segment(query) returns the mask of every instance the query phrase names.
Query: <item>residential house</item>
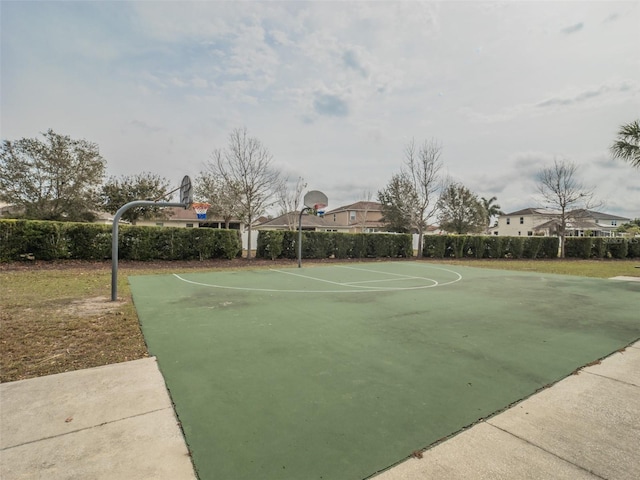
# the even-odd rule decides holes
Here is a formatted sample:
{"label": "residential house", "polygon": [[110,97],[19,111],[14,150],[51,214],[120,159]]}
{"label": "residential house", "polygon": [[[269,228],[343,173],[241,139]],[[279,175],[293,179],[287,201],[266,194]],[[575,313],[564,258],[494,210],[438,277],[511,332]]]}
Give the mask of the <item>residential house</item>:
{"label": "residential house", "polygon": [[300,217],[300,212],[293,212],[284,214],[272,219],[257,224],[254,228],[257,230],[298,230],[299,225],[301,225],[301,229],[307,231],[338,231],[331,228],[332,226],[327,221],[326,217],[322,216],[311,215],[305,212]]}
{"label": "residential house", "polygon": [[280,216],[256,226],[257,230],[297,230],[300,220],[302,220],[302,230],[309,230],[329,232],[358,233],[373,233],[386,231],[382,218],[382,205],[376,202],[369,202],[361,201],[328,211],[322,216],[311,215],[304,213],[300,218],[300,212],[291,212]]}
{"label": "residential house", "polygon": [[360,201],[355,203],[343,206],[326,212],[325,217],[330,225],[337,231],[347,231],[353,233],[370,233],[383,232],[387,231],[383,221],[382,204],[376,202],[364,201]]}
{"label": "residential house", "polygon": [[[552,236],[557,234],[561,224],[561,214],[557,211],[539,208],[529,208],[502,215],[498,219],[497,226],[491,229],[491,234],[503,236]],[[607,237],[616,236],[615,230],[621,225],[630,221],[630,219],[610,214],[582,209],[577,209],[570,212],[567,220],[566,231],[566,236],[600,236]]]}
{"label": "residential house", "polygon": [[[166,207],[162,209],[166,214],[166,218],[144,219],[140,219],[136,222],[136,226],[180,227],[178,228],[225,228],[225,223],[223,219],[217,218],[213,218],[209,216],[205,219],[198,219],[195,211],[191,208],[186,209],[179,207]],[[232,219],[229,225],[229,229],[244,230],[244,225],[239,219]]]}

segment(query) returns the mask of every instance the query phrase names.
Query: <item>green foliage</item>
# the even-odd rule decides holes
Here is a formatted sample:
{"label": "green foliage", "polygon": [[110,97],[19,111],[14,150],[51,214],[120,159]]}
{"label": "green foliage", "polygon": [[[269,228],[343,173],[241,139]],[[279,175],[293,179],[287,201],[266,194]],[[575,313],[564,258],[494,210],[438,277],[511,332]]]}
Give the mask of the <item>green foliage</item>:
{"label": "green foliage", "polygon": [[102,182],[106,163],[100,155],[97,144],[82,140],[75,140],[48,130],[43,136],[43,140],[36,138],[24,138],[14,141],[4,141],[0,147],[0,199],[23,209],[25,218],[47,220],[80,221],[90,221],[98,204],[98,190]]}
{"label": "green foliage", "polygon": [[[112,177],[103,185],[100,196],[102,208],[106,211],[114,214],[124,205],[135,200],[155,200],[163,198],[169,190],[170,183],[167,179],[149,172],[144,172],[133,176]],[[155,206],[131,207],[123,214],[121,218],[134,224],[141,218],[163,218],[167,210]]]}
{"label": "green foliage", "polygon": [[[39,260],[73,259],[88,260],[100,260],[111,257],[111,227],[106,225],[84,224],[69,222],[36,221],[24,220],[0,220],[0,261],[12,261],[27,258]],[[121,226],[119,234],[119,258],[129,260],[192,260],[214,258],[224,258],[231,259],[241,254],[242,249],[239,231],[202,228],[197,229]]]}
{"label": "green foliage", "polygon": [[256,256],[259,258],[269,258],[273,260],[280,258],[283,252],[284,240],[284,231],[261,231],[258,235]]}
{"label": "green foliage", "polygon": [[[395,234],[379,234],[322,232],[302,231],[302,257],[315,259],[332,258],[374,258],[407,257],[412,256],[412,240],[411,235]],[[297,259],[298,232],[292,231],[260,231],[258,237],[258,246],[256,254],[257,258],[284,258]],[[281,240],[281,249],[276,245]],[[272,255],[279,250],[279,256]]]}
{"label": "green foliage", "polygon": [[627,257],[628,251],[628,243],[626,239],[622,238],[612,238],[608,240],[608,249],[612,258],[619,259],[623,259]]}
{"label": "green foliage", "polygon": [[452,232],[462,235],[481,232],[486,227],[487,215],[485,208],[475,194],[461,184],[452,183],[443,191],[438,201],[440,227],[446,231]]}
{"label": "green foliage", "polygon": [[558,249],[558,239],[554,237],[509,237],[489,236],[439,235],[437,236],[425,236],[423,256],[430,258],[475,258],[479,259],[488,258],[556,258]]}
{"label": "green foliage", "polygon": [[416,211],[415,205],[418,201],[418,197],[415,187],[407,176],[402,174],[395,174],[385,188],[378,192],[378,200],[382,205],[382,220],[389,231],[403,233],[410,232],[415,225]]}
{"label": "green foliage", "polygon": [[630,163],[633,166],[640,168],[640,120],[636,119],[627,124],[621,126],[618,132],[617,138],[611,146],[610,150],[614,158],[619,158]]}

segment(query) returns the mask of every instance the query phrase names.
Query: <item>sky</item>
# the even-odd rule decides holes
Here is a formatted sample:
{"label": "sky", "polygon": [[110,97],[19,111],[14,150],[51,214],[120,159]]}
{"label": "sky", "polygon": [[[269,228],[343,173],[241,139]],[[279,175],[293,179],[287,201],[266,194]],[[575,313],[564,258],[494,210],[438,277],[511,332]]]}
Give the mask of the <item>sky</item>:
{"label": "sky", "polygon": [[155,172],[178,186],[184,174],[196,181],[215,149],[225,148],[232,129],[244,127],[273,154],[273,165],[293,182],[303,176],[308,189],[326,193],[330,209],[376,196],[403,166],[405,147],[411,142],[437,141],[441,146],[442,173],[485,199],[495,196],[504,213],[542,205],[537,195],[537,173],[558,159],[576,163],[579,178],[601,203],[600,211],[631,218],[640,218],[640,170],[610,156],[609,149],[620,126],[640,117],[640,2],[605,1],[411,2],[298,1],[294,2],[138,1],[0,1],[1,38],[0,129],[4,141],[36,137],[48,130],[97,143],[106,162],[108,177]]}

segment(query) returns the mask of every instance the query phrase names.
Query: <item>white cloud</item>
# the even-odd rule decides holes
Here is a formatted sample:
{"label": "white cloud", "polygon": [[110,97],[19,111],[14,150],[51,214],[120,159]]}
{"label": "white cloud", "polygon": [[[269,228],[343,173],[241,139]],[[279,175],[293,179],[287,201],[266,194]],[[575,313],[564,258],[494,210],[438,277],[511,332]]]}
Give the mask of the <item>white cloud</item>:
{"label": "white cloud", "polygon": [[230,129],[244,125],[270,149],[278,163],[308,180],[309,187],[326,191],[333,205],[354,202],[365,188],[377,192],[401,166],[403,147],[410,138],[442,140],[444,163],[451,174],[482,196],[496,196],[504,211],[527,207],[535,188],[531,175],[540,163],[558,156],[581,162],[586,178],[618,213],[640,217],[640,193],[637,189],[639,173],[626,164],[607,163],[607,149],[618,126],[637,117],[640,106],[640,41],[637,30],[640,7],[632,2],[559,2],[540,5],[532,2],[144,2],[2,2],[2,84],[1,115],[4,138],[31,136],[48,129],[98,142],[113,174],[128,174],[147,169],[171,178],[197,174],[213,148],[223,146]]}

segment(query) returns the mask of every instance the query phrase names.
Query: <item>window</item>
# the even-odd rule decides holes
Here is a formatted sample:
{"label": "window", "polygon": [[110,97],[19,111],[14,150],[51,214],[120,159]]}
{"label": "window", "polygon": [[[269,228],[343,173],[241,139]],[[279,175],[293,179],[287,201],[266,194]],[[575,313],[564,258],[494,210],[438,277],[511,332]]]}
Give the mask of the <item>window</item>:
{"label": "window", "polygon": [[518,231],[518,236],[521,236],[521,231]]}
{"label": "window", "polygon": [[617,220],[612,220],[611,223],[612,226],[617,226]]}
{"label": "window", "polygon": [[163,222],[156,222],[156,224],[154,225],[161,227],[164,225]]}
{"label": "window", "polygon": [[186,228],[193,228],[194,226],[194,224],[192,223],[187,223],[186,226]]}
{"label": "window", "polygon": [[333,214],[333,220],[335,223],[336,219],[336,214]]}
{"label": "window", "polygon": [[350,221],[355,221],[356,219],[356,211],[349,211],[349,217]]}
{"label": "window", "polygon": [[509,225],[510,225],[510,218],[507,218],[506,220],[506,224]]}
{"label": "window", "polygon": [[524,217],[520,217],[519,222],[521,223],[519,224],[524,224]]}
{"label": "window", "polygon": [[533,232],[532,231],[528,231],[527,234],[527,236],[533,236]]}

